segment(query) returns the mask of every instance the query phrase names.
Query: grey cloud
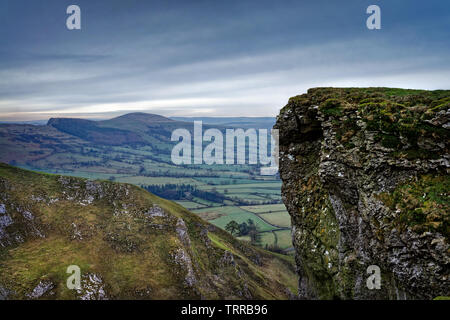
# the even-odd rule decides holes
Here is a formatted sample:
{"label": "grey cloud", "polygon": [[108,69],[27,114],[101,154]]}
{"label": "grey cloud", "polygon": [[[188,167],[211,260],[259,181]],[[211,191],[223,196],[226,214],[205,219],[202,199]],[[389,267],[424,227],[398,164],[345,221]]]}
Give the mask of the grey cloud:
{"label": "grey cloud", "polygon": [[[36,17],[19,10],[23,0],[5,0],[1,6],[9,5],[11,18],[4,20],[12,32],[6,33],[0,22],[0,68],[0,118],[23,117],[45,117],[54,112],[60,113],[101,114],[100,109],[107,115],[141,110],[147,107],[149,111],[169,115],[243,115],[274,116],[290,96],[304,92],[308,87],[342,85],[362,86],[367,85],[433,88],[450,86],[449,41],[443,41],[448,34],[449,10],[450,4],[444,5],[433,0],[422,6],[423,15],[416,14],[412,7],[423,3],[417,1],[379,2],[385,13],[384,28],[378,32],[369,32],[364,25],[364,7],[368,1],[349,1],[345,4],[320,1],[312,3],[289,1],[282,3],[259,1],[202,2],[146,1],[79,1],[85,23],[81,32],[70,32],[60,27],[61,21],[56,21],[53,15],[59,15],[66,1],[44,1],[47,20],[35,21]],[[28,27],[21,28],[16,19],[30,19]],[[44,9],[34,2],[31,6],[36,15]]]}

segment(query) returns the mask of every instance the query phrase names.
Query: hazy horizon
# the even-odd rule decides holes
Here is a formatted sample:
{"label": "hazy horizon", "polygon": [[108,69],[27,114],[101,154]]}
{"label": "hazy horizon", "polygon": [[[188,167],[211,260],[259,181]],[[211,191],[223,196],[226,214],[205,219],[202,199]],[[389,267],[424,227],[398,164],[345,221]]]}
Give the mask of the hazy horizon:
{"label": "hazy horizon", "polygon": [[[54,117],[47,117],[45,118],[25,120],[21,119],[6,120],[0,119],[0,123],[17,123],[46,122],[53,118],[76,118],[96,121],[109,120],[118,117],[133,113],[142,113],[152,115],[163,115],[147,112],[126,112],[122,113],[118,113],[114,113],[110,115],[106,114],[102,114],[97,117],[91,115],[93,114],[89,114],[83,115],[84,114],[61,115]],[[199,119],[203,118],[205,119],[209,118],[214,119],[275,119],[276,116],[270,117],[272,116],[263,117],[253,116],[255,117],[247,116],[245,117],[231,116],[187,116],[179,115],[181,116],[167,116],[167,118],[172,119],[180,118],[193,119]]]}
{"label": "hazy horizon", "polygon": [[[289,1],[278,3],[267,1],[232,1],[224,2],[198,1],[76,1],[81,10],[81,30],[67,30],[65,23],[67,18],[66,9],[73,1],[50,0],[35,2],[20,0],[4,0],[0,5],[0,121],[46,120],[51,117],[108,118],[121,114],[139,111],[169,116],[203,116],[224,117],[254,116],[275,117],[291,96],[304,93],[310,87],[392,87],[433,90],[450,88],[450,42],[448,31],[450,24],[450,3],[441,1],[378,1],[354,0],[338,3],[323,0],[311,2]],[[366,9],[373,1],[382,8],[382,30],[368,30],[366,26]]]}

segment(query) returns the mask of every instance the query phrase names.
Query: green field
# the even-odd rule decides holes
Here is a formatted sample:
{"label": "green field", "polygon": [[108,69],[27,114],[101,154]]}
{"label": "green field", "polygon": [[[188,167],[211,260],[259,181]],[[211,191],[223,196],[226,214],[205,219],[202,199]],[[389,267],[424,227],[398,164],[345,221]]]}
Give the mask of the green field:
{"label": "green field", "polygon": [[217,185],[213,186],[209,185],[204,186],[204,190],[210,190],[214,189],[220,191],[222,191],[226,189],[231,191],[231,190],[235,191],[238,190],[241,192],[256,192],[265,191],[266,194],[269,190],[274,193],[280,193],[281,182],[259,182],[252,181],[252,183],[233,184],[225,185]]}
{"label": "green field", "polygon": [[213,185],[217,186],[218,185],[229,185],[244,184],[248,184],[255,183],[256,179],[234,178],[221,178],[199,177],[195,179],[205,184]]}
{"label": "green field", "polygon": [[275,235],[276,234],[278,241],[278,246],[282,248],[283,249],[287,249],[292,247],[292,241],[291,230],[283,230],[279,231],[274,231]]}
{"label": "green field", "polygon": [[194,197],[193,196],[192,201],[205,206],[208,207],[215,207],[222,206],[222,204],[215,202],[214,202],[204,199],[196,197]]}
{"label": "green field", "polygon": [[168,183],[175,184],[183,184],[196,185],[200,185],[201,183],[191,178],[178,178],[158,177],[133,176],[124,176],[116,179],[117,182],[121,182],[133,184],[138,185],[163,185]]}
{"label": "green field", "polygon": [[223,206],[225,207],[208,208],[192,210],[192,212],[197,213],[218,213],[224,215],[216,219],[209,221],[220,228],[225,229],[225,227],[229,222],[233,220],[239,223],[247,222],[248,219],[252,219],[255,223],[261,232],[266,231],[270,231],[276,229],[275,227],[269,224],[260,218],[256,215],[246,211],[234,206]]}
{"label": "green field", "polygon": [[[277,238],[277,242],[278,246],[282,249],[287,249],[292,248],[292,244],[291,231],[289,230],[279,230],[281,231],[262,232],[261,235],[261,246],[264,247],[273,245],[275,242],[275,237]],[[242,237],[238,237],[238,239],[245,241],[250,242],[250,237],[248,236],[240,236]]]}
{"label": "green field", "polygon": [[67,175],[73,176],[75,177],[86,178],[94,180],[109,180],[111,176],[114,176],[116,180],[117,179],[118,179],[125,176],[126,175],[116,174],[111,174],[96,172],[89,172],[77,171],[73,172],[54,170],[48,170],[45,172],[51,173]]}
{"label": "green field", "polygon": [[[273,245],[275,240],[275,236],[273,232],[269,231],[270,232],[265,232],[261,233],[261,241],[260,243],[262,247],[266,247],[266,245],[268,246]],[[250,237],[248,236],[239,236],[241,237],[236,237],[240,240],[250,242]]]}
{"label": "green field", "polygon": [[[145,177],[120,177],[119,181],[145,185],[156,184],[165,184],[168,180],[172,184],[179,184],[194,185],[200,190],[217,193],[225,196],[227,200],[220,202],[216,202],[197,197],[193,197],[188,200],[177,200],[176,202],[217,226],[223,229],[231,220],[241,224],[249,219],[254,220],[261,234],[261,246],[272,246],[275,242],[275,235],[277,235],[279,248],[287,249],[292,247],[290,236],[290,218],[283,203],[269,203],[275,201],[282,202],[280,193],[281,183],[270,176],[268,180],[258,179],[249,179],[245,176],[241,177],[232,175],[236,172],[229,171],[221,177],[206,177],[184,178],[158,177],[151,178]],[[253,205],[239,205],[242,200],[246,203],[250,201]],[[249,236],[238,237],[243,240],[250,241]],[[194,168],[200,171],[202,169]]]}
{"label": "green field", "polygon": [[258,195],[246,193],[224,193],[228,196],[232,198],[236,197],[237,198],[244,200],[252,200],[261,201],[268,200],[265,197]]}
{"label": "green field", "polygon": [[195,202],[183,200],[179,200],[181,201],[174,201],[189,210],[196,209],[204,208],[206,206]]}
{"label": "green field", "polygon": [[261,233],[261,245],[264,247],[268,246],[273,245],[275,240],[275,236],[274,236],[273,232],[263,232],[265,233]]}
{"label": "green field", "polygon": [[259,218],[260,217],[264,220],[273,225],[279,226],[281,227],[290,228],[291,224],[291,219],[287,211],[279,211],[281,212],[277,212],[258,214]]}
{"label": "green field", "polygon": [[265,205],[247,206],[243,206],[241,207],[242,209],[256,213],[268,213],[272,212],[285,211],[286,209],[285,205],[283,204],[271,204],[269,205]]}

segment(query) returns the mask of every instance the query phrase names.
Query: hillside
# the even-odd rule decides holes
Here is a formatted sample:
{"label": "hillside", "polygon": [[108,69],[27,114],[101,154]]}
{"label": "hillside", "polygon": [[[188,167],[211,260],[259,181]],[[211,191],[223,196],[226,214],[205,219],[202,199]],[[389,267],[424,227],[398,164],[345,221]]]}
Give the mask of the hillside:
{"label": "hillside", "polygon": [[[278,117],[276,127],[280,128],[280,168],[283,199],[292,218],[294,243],[299,277],[299,293],[301,298],[340,299],[426,299],[449,295],[450,236],[449,160],[450,122],[450,91],[439,90],[433,91],[380,88],[315,88],[302,95],[291,98]],[[381,273],[381,289],[370,290],[366,285],[369,265],[379,266]]]}
{"label": "hillside", "polygon": [[[131,113],[108,120],[98,121],[72,118],[54,118],[49,120],[47,125],[15,124],[0,124],[0,161],[29,170],[95,179],[100,179],[133,184],[145,188],[161,197],[176,201],[202,218],[221,228],[233,220],[242,223],[252,219],[261,231],[261,247],[272,246],[292,254],[292,243],[290,233],[290,218],[285,207],[281,202],[281,182],[278,176],[261,176],[259,165],[174,165],[171,160],[171,152],[176,143],[171,141],[171,134],[174,129],[182,128],[193,131],[193,120],[177,121],[154,114],[140,113]],[[268,118],[212,118],[201,118],[212,123],[203,125],[203,130],[213,127],[223,131],[226,124],[245,127],[249,125],[259,128],[265,128],[272,119]],[[243,233],[241,239],[250,240]],[[164,192],[156,192],[159,187]]]}
{"label": "hillside", "polygon": [[[71,118],[50,118],[47,125],[54,127],[63,132],[97,144],[106,145],[128,145],[148,145],[157,144],[162,141],[166,143],[170,141],[172,131],[178,128],[188,128],[192,129],[192,124],[179,121],[175,121],[165,117],[153,114],[141,113],[131,113],[108,120],[99,121]],[[164,150],[168,153],[168,149]]]}
{"label": "hillside", "polygon": [[[20,169],[0,163],[0,298],[15,299],[251,299],[288,299],[295,290],[294,270],[289,258],[257,249],[235,239],[227,233],[202,220],[179,205],[162,199],[132,185],[37,173]],[[82,278],[80,290],[69,290],[66,286],[68,265],[77,265],[81,268]]]}

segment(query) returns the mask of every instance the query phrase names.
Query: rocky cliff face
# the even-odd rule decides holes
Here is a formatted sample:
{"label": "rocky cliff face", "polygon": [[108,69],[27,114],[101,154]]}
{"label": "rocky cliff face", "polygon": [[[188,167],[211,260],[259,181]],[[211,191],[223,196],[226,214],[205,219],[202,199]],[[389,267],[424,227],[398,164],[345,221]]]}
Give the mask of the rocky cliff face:
{"label": "rocky cliff face", "polygon": [[[301,298],[342,299],[427,299],[450,294],[449,264],[450,260],[449,239],[450,190],[449,167],[450,91],[429,91],[380,88],[350,89],[316,88],[305,94],[291,98],[278,117],[276,126],[280,131],[280,172],[283,182],[282,191],[283,199],[292,218],[292,235],[295,248],[299,279],[299,294]],[[377,265],[381,271],[381,288],[369,290],[367,286],[367,267]]]}

